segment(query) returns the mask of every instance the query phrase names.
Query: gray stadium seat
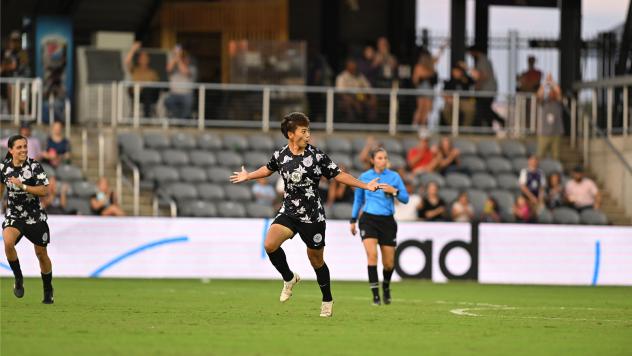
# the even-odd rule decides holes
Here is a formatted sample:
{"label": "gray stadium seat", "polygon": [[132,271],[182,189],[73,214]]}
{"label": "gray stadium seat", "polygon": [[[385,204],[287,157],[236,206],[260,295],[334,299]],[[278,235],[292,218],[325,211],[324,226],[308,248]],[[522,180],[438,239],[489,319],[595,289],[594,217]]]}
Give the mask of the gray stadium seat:
{"label": "gray stadium seat", "polygon": [[[56,177],[56,173],[55,168],[45,163],[41,163],[41,165],[43,169],[49,178],[52,177]],[[7,153],[0,155],[1,158],[5,158],[4,157],[6,154]]]}
{"label": "gray stadium seat", "polygon": [[446,182],[444,178],[444,177],[437,173],[431,172],[427,172],[429,173],[424,173],[420,175],[418,179],[418,183],[423,185],[425,187],[429,183],[434,181],[435,182],[441,187],[445,186]]}
{"label": "gray stadium seat", "polygon": [[[286,145],[288,144],[288,139],[286,138],[282,135],[276,135],[274,139],[274,150],[280,149]],[[318,147],[322,149],[324,148],[322,146],[321,148],[322,141],[320,141]]]}
{"label": "gray stadium seat", "polygon": [[189,155],[185,151],[181,150],[168,149],[161,152],[162,162],[164,165],[175,166],[184,166],[189,164]]}
{"label": "gray stadium seat", "polygon": [[160,133],[146,133],[143,138],[145,148],[147,148],[160,150],[169,148],[171,144],[169,138],[166,134]]}
{"label": "gray stadium seat", "polygon": [[415,138],[405,138],[402,142],[403,149],[404,149],[406,153],[412,148],[418,145],[419,141],[419,139]]}
{"label": "gray stadium seat", "polygon": [[472,184],[471,181],[468,176],[460,173],[451,173],[446,176],[446,182],[448,186],[455,189],[459,189],[461,190],[470,188]]}
{"label": "gray stadium seat", "polygon": [[196,148],[197,146],[196,138],[192,135],[182,132],[178,132],[171,136],[171,144],[173,148],[184,150],[190,150]]}
{"label": "gray stadium seat", "polygon": [[184,201],[178,205],[179,211],[179,216],[202,217],[217,217],[217,211],[216,207],[213,203],[205,201],[199,200],[194,200],[192,201]]}
{"label": "gray stadium seat", "polygon": [[247,202],[254,200],[252,194],[250,187],[248,185],[244,185],[230,184],[230,183],[224,186],[224,190],[226,194],[225,199],[232,201],[236,201]]}
{"label": "gray stadium seat", "polygon": [[142,137],[138,134],[133,132],[124,132],[118,134],[117,139],[118,145],[121,149],[121,154],[131,156],[135,152],[140,152],[143,148],[143,141]]}
{"label": "gray stadium seat", "polygon": [[352,168],[353,164],[352,157],[347,154],[339,152],[337,153],[333,153],[329,155],[330,159],[339,166],[344,167],[347,171]]}
{"label": "gray stadium seat", "polygon": [[537,220],[538,223],[543,224],[552,224],[553,222],[553,216],[549,209],[543,208],[538,215]]}
{"label": "gray stadium seat", "polygon": [[232,134],[223,136],[223,147],[226,149],[239,152],[242,152],[248,149],[248,143],[247,139],[243,135],[235,134]]}
{"label": "gray stadium seat", "polygon": [[461,155],[477,155],[478,151],[475,143],[467,139],[458,138],[453,140],[453,146],[458,149],[459,149]]}
{"label": "gray stadium seat", "polygon": [[496,179],[492,176],[486,173],[475,173],[471,178],[472,183],[473,187],[478,189],[485,190],[489,190],[497,188],[497,183]]}
{"label": "gray stadium seat", "polygon": [[499,143],[501,147],[503,155],[509,158],[520,157],[526,157],[527,152],[526,148],[520,141],[512,140],[506,140]]}
{"label": "gray stadium seat", "polygon": [[195,183],[204,182],[207,180],[207,176],[206,172],[203,168],[197,167],[192,167],[189,166],[185,167],[181,167],[179,170],[179,175],[182,182],[189,183]]}
{"label": "gray stadium seat", "polygon": [[229,167],[236,170],[241,169],[241,167],[244,163],[242,156],[238,153],[231,151],[220,151],[216,153],[217,160],[219,165],[221,165],[225,167]]}
{"label": "gray stadium seat", "polygon": [[467,192],[469,200],[474,208],[475,215],[480,216],[484,210],[485,203],[487,199],[487,195],[484,191],[477,189],[468,189]]}
{"label": "gray stadium seat", "polygon": [[386,149],[389,155],[400,155],[404,153],[405,153],[405,151],[402,144],[397,139],[389,138],[380,139],[382,147]]}
{"label": "gray stadium seat", "polygon": [[563,167],[561,163],[557,160],[547,158],[540,160],[539,164],[539,168],[548,176],[553,173],[558,173],[562,174],[563,172]]}
{"label": "gray stadium seat", "polygon": [[518,177],[512,174],[506,173],[497,176],[496,178],[498,185],[498,187],[502,189],[514,191],[519,189],[520,187],[519,186]]}
{"label": "gray stadium seat", "polygon": [[211,183],[203,183],[197,185],[197,189],[199,198],[206,201],[220,201],[225,199],[225,192],[222,185]]}
{"label": "gray stadium seat", "polygon": [[591,209],[585,209],[580,214],[581,223],[589,225],[608,225],[608,220],[605,214],[600,211]]}
{"label": "gray stadium seat", "polygon": [[363,171],[367,169],[368,169],[368,167],[360,158],[358,154],[355,154],[353,157],[353,168],[359,170]]}
{"label": "gray stadium seat", "polygon": [[76,211],[78,215],[93,215],[90,205],[89,199],[83,198],[69,197],[67,201],[66,207],[66,211]]}
{"label": "gray stadium seat", "polygon": [[216,203],[218,215],[221,217],[225,217],[240,218],[246,217],[246,210],[242,203],[231,201],[226,201],[222,202]]}
{"label": "gray stadium seat", "polygon": [[233,173],[233,171],[226,168],[220,167],[212,167],[207,170],[207,176],[209,181],[215,183],[220,183],[225,184],[225,183],[229,182],[229,178]]}
{"label": "gray stadium seat", "polygon": [[487,166],[484,160],[483,160],[477,156],[466,156],[461,159],[461,166],[469,171],[471,174],[479,172],[487,172]]}
{"label": "gray stadium seat", "polygon": [[196,166],[203,167],[215,166],[218,162],[214,153],[210,151],[198,150],[194,150],[189,152],[189,160],[191,164]]}
{"label": "gray stadium seat", "polygon": [[459,192],[458,190],[449,188],[443,188],[439,190],[438,194],[441,199],[449,206],[451,204],[458,198]]}
{"label": "gray stadium seat", "polygon": [[332,136],[333,137],[329,137],[324,141],[326,142],[327,150],[333,153],[346,153],[348,154],[352,152],[352,146],[350,141],[345,138]]}
{"label": "gray stadium seat", "polygon": [[512,164],[513,170],[515,173],[519,173],[522,169],[526,169],[528,166],[528,159],[526,158],[515,158],[512,160]]}
{"label": "gray stadium seat", "polygon": [[513,167],[510,161],[504,158],[498,157],[491,157],[486,160],[488,170],[493,174],[496,175],[503,173],[509,173],[513,172]]}
{"label": "gray stadium seat", "polygon": [[352,146],[353,152],[357,153],[361,152],[364,148],[366,144],[366,138],[354,138],[352,141]]}
{"label": "gray stadium seat", "polygon": [[162,162],[162,158],[159,152],[155,150],[151,149],[145,149],[141,151],[134,153],[130,158],[144,169],[151,166],[159,164]]}
{"label": "gray stadium seat", "polygon": [[505,190],[497,189],[489,192],[489,196],[493,198],[497,203],[501,211],[507,213],[512,214],[512,208],[514,204],[514,195],[510,192]]}
{"label": "gray stadium seat", "polygon": [[274,142],[271,137],[263,135],[253,135],[248,137],[249,145],[251,150],[255,151],[264,152],[271,154],[275,148],[274,146]]}
{"label": "gray stadium seat", "polygon": [[58,179],[62,181],[69,182],[79,181],[83,180],[83,174],[80,168],[67,164],[62,164],[56,168],[56,175]]}
{"label": "gray stadium seat", "polygon": [[478,142],[477,149],[480,156],[486,157],[501,156],[502,154],[501,148],[497,141],[489,140],[485,140]]}
{"label": "gray stadium seat", "polygon": [[247,166],[252,167],[256,167],[255,170],[263,166],[267,165],[272,155],[272,151],[264,153],[260,151],[256,152],[251,151],[244,154],[244,162]]}
{"label": "gray stadium seat", "polygon": [[333,219],[334,217],[333,208],[327,205],[324,206],[325,215],[327,219]]}
{"label": "gray stadium seat", "polygon": [[97,189],[95,185],[87,181],[79,181],[72,183],[72,195],[76,197],[83,198],[89,198],[96,193]]}
{"label": "gray stadium seat", "polygon": [[530,141],[526,143],[527,155],[528,157],[537,153],[537,142],[535,141]]}
{"label": "gray stadium seat", "polygon": [[399,154],[390,154],[389,152],[390,169],[394,170],[405,169],[406,169],[407,165],[406,160]]}
{"label": "gray stadium seat", "polygon": [[254,218],[270,218],[274,217],[276,212],[273,207],[268,205],[256,204],[249,204],[246,208],[248,216]]}
{"label": "gray stadium seat", "polygon": [[197,138],[197,145],[200,149],[207,150],[220,150],[222,147],[222,141],[220,137],[215,134],[209,132],[205,132]]}
{"label": "gray stadium seat", "polygon": [[335,203],[332,208],[332,212],[333,216],[331,216],[335,219],[340,219],[347,220],[351,218],[352,210],[352,204],[348,203]]}
{"label": "gray stadium seat", "polygon": [[149,168],[146,172],[145,180],[155,181],[160,186],[167,184],[171,182],[175,182],[180,180],[179,172],[173,167],[160,165]]}
{"label": "gray stadium seat", "polygon": [[198,198],[197,190],[195,186],[187,184],[176,183],[172,183],[168,185],[163,189],[164,193],[179,203],[181,202],[190,201],[194,200]]}
{"label": "gray stadium seat", "polygon": [[580,224],[580,217],[578,213],[573,209],[565,207],[560,207],[553,210],[553,219],[555,223],[562,224]]}

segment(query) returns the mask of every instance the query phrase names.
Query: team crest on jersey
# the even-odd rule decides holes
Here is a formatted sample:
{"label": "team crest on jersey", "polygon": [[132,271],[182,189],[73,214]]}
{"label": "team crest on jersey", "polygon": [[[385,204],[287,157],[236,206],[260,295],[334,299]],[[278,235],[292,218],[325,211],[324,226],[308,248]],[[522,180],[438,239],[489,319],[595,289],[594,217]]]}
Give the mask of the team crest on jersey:
{"label": "team crest on jersey", "polygon": [[302,162],[305,167],[311,167],[313,163],[313,159],[312,156],[308,156],[304,158]]}
{"label": "team crest on jersey", "polygon": [[26,170],[22,172],[22,175],[24,179],[30,179],[32,176],[32,174],[30,170]]}
{"label": "team crest on jersey", "polygon": [[322,236],[319,232],[318,234],[314,235],[313,240],[317,245],[319,243],[322,242]]}

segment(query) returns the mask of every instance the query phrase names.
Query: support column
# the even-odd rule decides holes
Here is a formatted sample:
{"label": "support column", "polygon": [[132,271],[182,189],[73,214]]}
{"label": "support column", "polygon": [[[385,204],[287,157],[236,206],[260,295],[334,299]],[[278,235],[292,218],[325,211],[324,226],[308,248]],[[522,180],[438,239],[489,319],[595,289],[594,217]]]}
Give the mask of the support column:
{"label": "support column", "polygon": [[483,53],[487,54],[488,50],[489,24],[489,5],[487,1],[483,0],[476,0],[475,9],[475,44],[479,46],[483,52]]}
{"label": "support column", "polygon": [[465,50],[466,28],[466,0],[451,0],[451,35],[450,33],[451,41],[451,56],[450,60],[453,67],[458,61],[465,60]]}
{"label": "support column", "polygon": [[560,81],[562,92],[566,95],[572,88],[573,82],[581,79],[580,64],[582,42],[581,41],[581,23],[582,19],[581,8],[581,1],[571,0],[560,0],[560,55],[559,59]]}

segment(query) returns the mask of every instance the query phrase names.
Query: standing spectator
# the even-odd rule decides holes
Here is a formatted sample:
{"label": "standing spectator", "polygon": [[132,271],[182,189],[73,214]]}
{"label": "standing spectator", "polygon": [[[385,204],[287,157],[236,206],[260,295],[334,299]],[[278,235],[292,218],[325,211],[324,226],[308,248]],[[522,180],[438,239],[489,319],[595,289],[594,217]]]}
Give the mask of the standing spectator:
{"label": "standing spectator", "polygon": [[397,59],[390,51],[390,45],[388,39],[382,36],[377,39],[377,52],[375,55],[375,65],[381,68],[377,81],[377,87],[391,87],[393,79],[394,79],[397,66]]}
{"label": "standing spectator", "polygon": [[71,157],[71,148],[69,140],[64,135],[64,125],[59,121],[55,121],[51,129],[51,133],[48,137],[46,151],[42,153],[43,161],[56,168],[62,163],[69,162]]}
{"label": "standing spectator", "polygon": [[498,203],[494,198],[488,197],[484,205],[483,212],[481,218],[481,222],[497,223],[501,222],[501,218]]}
{"label": "standing spectator", "polygon": [[452,221],[457,222],[469,222],[473,220],[474,216],[474,209],[472,205],[469,201],[468,193],[462,192],[452,206],[451,213]]}
{"label": "standing spectator", "polygon": [[[473,79],[467,74],[465,63],[462,61],[452,67],[450,80],[444,81],[444,90],[461,91],[468,91],[473,87],[474,83]],[[459,100],[459,110],[460,126],[471,126],[473,125],[476,112],[476,98],[460,95]],[[445,103],[442,114],[444,123],[447,125],[452,125],[453,97],[451,94],[443,97]]]}
{"label": "standing spectator", "polygon": [[57,190],[57,180],[55,176],[50,176],[49,178],[48,195],[40,199],[42,208],[45,210],[48,215],[55,214],[66,214],[70,213],[66,210],[67,198],[69,187],[67,183],[62,183],[61,190],[59,193]]}
{"label": "standing spectator", "polygon": [[520,92],[535,93],[540,86],[541,81],[542,77],[542,72],[535,67],[536,59],[533,55],[530,55],[527,60],[528,62],[528,69],[524,72],[519,75],[518,80],[518,91]]}
{"label": "standing spectator", "polygon": [[[40,142],[37,138],[32,136],[31,125],[26,121],[21,123],[19,131],[19,135],[26,138],[28,143],[27,145],[28,153],[27,152],[28,157],[37,160],[41,160],[42,156],[42,151]],[[8,143],[9,137],[2,139],[2,147],[8,147]]]}
{"label": "standing spectator", "polygon": [[527,200],[535,212],[540,209],[539,208],[544,202],[544,193],[546,185],[546,177],[543,171],[537,167],[539,164],[537,156],[533,155],[529,157],[527,167],[520,171],[519,180],[520,190]]}
{"label": "standing spectator", "polygon": [[397,200],[394,200],[394,206],[395,210],[394,217],[396,221],[414,221],[418,220],[418,214],[417,212],[420,207],[421,202],[423,193],[423,186],[415,193],[411,180],[405,179],[404,182],[407,192],[411,192],[409,195],[409,200],[407,204],[402,203]]}
{"label": "standing spectator", "polygon": [[[8,39],[6,49],[3,51],[0,66],[0,75],[3,77],[31,77],[30,63],[28,51],[22,49],[21,42],[21,34],[17,31],[12,31]],[[0,91],[2,96],[2,100],[6,100],[9,105],[7,105],[7,112],[13,112],[15,106],[20,104],[20,102],[13,102],[14,98],[13,90],[14,86],[10,84],[2,83],[0,86]]]}
{"label": "standing spectator", "polygon": [[446,136],[441,138],[439,148],[437,154],[438,164],[437,162],[437,167],[440,173],[444,175],[450,173],[454,172],[458,172],[460,168],[460,150],[454,147],[453,147],[451,139]]}
{"label": "standing spectator", "polygon": [[176,45],[172,52],[166,68],[169,75],[170,87],[170,94],[165,101],[165,105],[169,113],[170,117],[181,118],[190,118],[192,109],[193,99],[193,84],[197,75],[197,71],[194,65],[192,65],[190,56],[180,45]]}
{"label": "standing spectator", "polygon": [[92,196],[90,201],[91,209],[94,215],[107,216],[125,216],[124,212],[118,204],[116,200],[114,191],[110,189],[108,181],[106,177],[102,177],[98,179],[97,188],[97,192]]}
{"label": "standing spectator", "polygon": [[413,176],[429,172],[434,172],[439,162],[437,148],[430,146],[429,139],[425,136],[421,136],[416,146],[410,148],[407,154],[407,164]]}
{"label": "standing spectator", "polygon": [[425,221],[445,221],[445,217],[447,210],[445,201],[438,195],[439,187],[437,183],[431,180],[426,187],[426,194],[418,207],[417,214],[419,218]]}
{"label": "standing spectator", "polygon": [[275,202],[276,196],[275,188],[267,182],[267,177],[262,177],[264,178],[257,179],[257,183],[252,186],[252,192],[255,198],[257,204],[269,206],[273,206]]}
{"label": "standing spectator", "polygon": [[[480,47],[475,45],[468,48],[468,52],[474,59],[475,63],[475,67],[472,71],[472,76],[475,81],[475,90],[495,94],[497,90],[497,83],[492,64],[485,53]],[[476,109],[475,126],[491,126],[494,120],[501,124],[505,121],[493,110],[492,105],[494,100],[494,96],[476,97]]]}
{"label": "standing spectator", "polygon": [[376,87],[376,80],[379,74],[381,68],[376,62],[376,52],[374,47],[370,45],[366,45],[363,50],[362,56],[357,62],[359,72],[366,77],[372,87]]}
{"label": "standing spectator", "polygon": [[546,205],[549,209],[553,209],[559,207],[563,205],[564,189],[561,183],[561,177],[559,173],[552,173],[548,179],[548,183],[546,189],[546,194],[545,201]]}
{"label": "standing spectator", "polygon": [[512,209],[514,216],[518,222],[529,223],[534,222],[534,216],[533,211],[527,199],[524,195],[520,195],[517,199]]}
{"label": "standing spectator", "polygon": [[[434,88],[438,81],[438,77],[435,68],[435,59],[428,50],[424,48],[420,54],[417,62],[414,67],[412,75],[412,82],[415,88],[430,91]],[[429,113],[432,109],[433,95],[423,94],[417,97],[417,106],[413,116],[412,125],[426,125],[427,123]]]}
{"label": "standing spectator", "polygon": [[[340,105],[347,122],[363,122],[367,120],[373,122],[376,118],[376,107],[377,103],[376,96],[360,92],[354,93],[344,93],[340,95],[341,99]],[[347,59],[345,69],[336,77],[336,88],[343,89],[367,89],[371,87],[369,81],[362,74],[357,71],[357,65],[354,59]]]}
{"label": "standing spectator", "polygon": [[[125,58],[125,66],[134,82],[155,82],[159,81],[159,76],[157,72],[150,67],[150,58],[148,53],[141,49],[142,43],[138,41],[135,41]],[[152,117],[152,106],[158,101],[159,93],[158,88],[145,88],[141,87],[140,90],[139,100],[143,107],[143,111],[144,117]],[[129,94],[133,101],[133,88],[130,88]],[[134,64],[134,58],[136,55],[136,60]]]}
{"label": "standing spectator", "polygon": [[573,207],[580,212],[585,209],[599,209],[601,205],[601,194],[595,183],[589,178],[585,177],[583,166],[576,166],[571,174],[573,179],[567,182],[565,188],[565,195],[567,200],[571,205]]}
{"label": "standing spectator", "polygon": [[544,83],[537,91],[537,97],[542,106],[542,114],[540,118],[537,152],[539,157],[543,157],[549,150],[553,159],[559,159],[559,155],[560,137],[564,134],[563,117],[563,110],[561,90],[559,86],[553,81],[551,73],[548,73]]}

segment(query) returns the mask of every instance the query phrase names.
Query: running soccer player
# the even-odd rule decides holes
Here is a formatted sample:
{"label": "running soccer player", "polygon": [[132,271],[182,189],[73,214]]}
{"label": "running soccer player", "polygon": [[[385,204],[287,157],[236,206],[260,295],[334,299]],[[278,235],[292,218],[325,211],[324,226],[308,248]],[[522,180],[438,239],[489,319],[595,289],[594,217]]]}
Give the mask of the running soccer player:
{"label": "running soccer player", "polygon": [[388,154],[384,148],[379,147],[372,151],[370,157],[372,168],[361,174],[359,180],[366,182],[380,179],[379,191],[368,191],[356,190],[355,194],[350,227],[352,235],[356,234],[356,223],[361,207],[363,212],[359,221],[360,235],[367,255],[369,284],[373,295],[373,305],[380,305],[379,287],[377,267],[377,245],[380,245],[383,268],[383,295],[385,304],[391,304],[390,281],[393,272],[396,241],[397,224],[394,218],[394,199],[398,199],[401,203],[408,204],[409,196],[404,184],[399,174],[388,169]]}
{"label": "running soccer player", "polygon": [[39,261],[44,291],[43,304],[53,304],[52,269],[51,261],[47,253],[47,246],[50,241],[50,234],[45,211],[41,207],[39,198],[48,195],[48,181],[47,176],[40,163],[33,159],[27,157],[27,139],[19,135],[14,135],[8,139],[9,152],[0,164],[0,196],[2,196],[6,185],[8,192],[8,205],[2,227],[2,232],[6,256],[15,278],[13,293],[18,298],[22,298],[24,294],[23,277],[15,247],[23,235],[35,245],[35,253]]}
{"label": "running soccer player", "polygon": [[377,179],[365,183],[344,172],[324,153],[319,149],[309,144],[310,137],[309,120],[304,113],[295,112],[284,116],[281,125],[281,131],[288,140],[288,144],[275,152],[267,164],[253,172],[248,172],[243,168],[229,177],[233,184],[269,176],[278,171],[283,178],[285,191],[282,207],[269,229],[264,243],[264,247],[271,262],[283,277],[284,284],[280,297],[280,302],[286,302],[292,295],[292,289],[300,280],[300,276],[290,270],[281,244],[298,233],[307,247],[307,256],[316,273],[317,280],[322,293],[320,317],[331,317],[333,312],[333,301],[330,285],[330,272],[323,258],[325,243],[325,212],[318,193],[318,184],[321,176],[355,187],[372,191],[378,189]]}

